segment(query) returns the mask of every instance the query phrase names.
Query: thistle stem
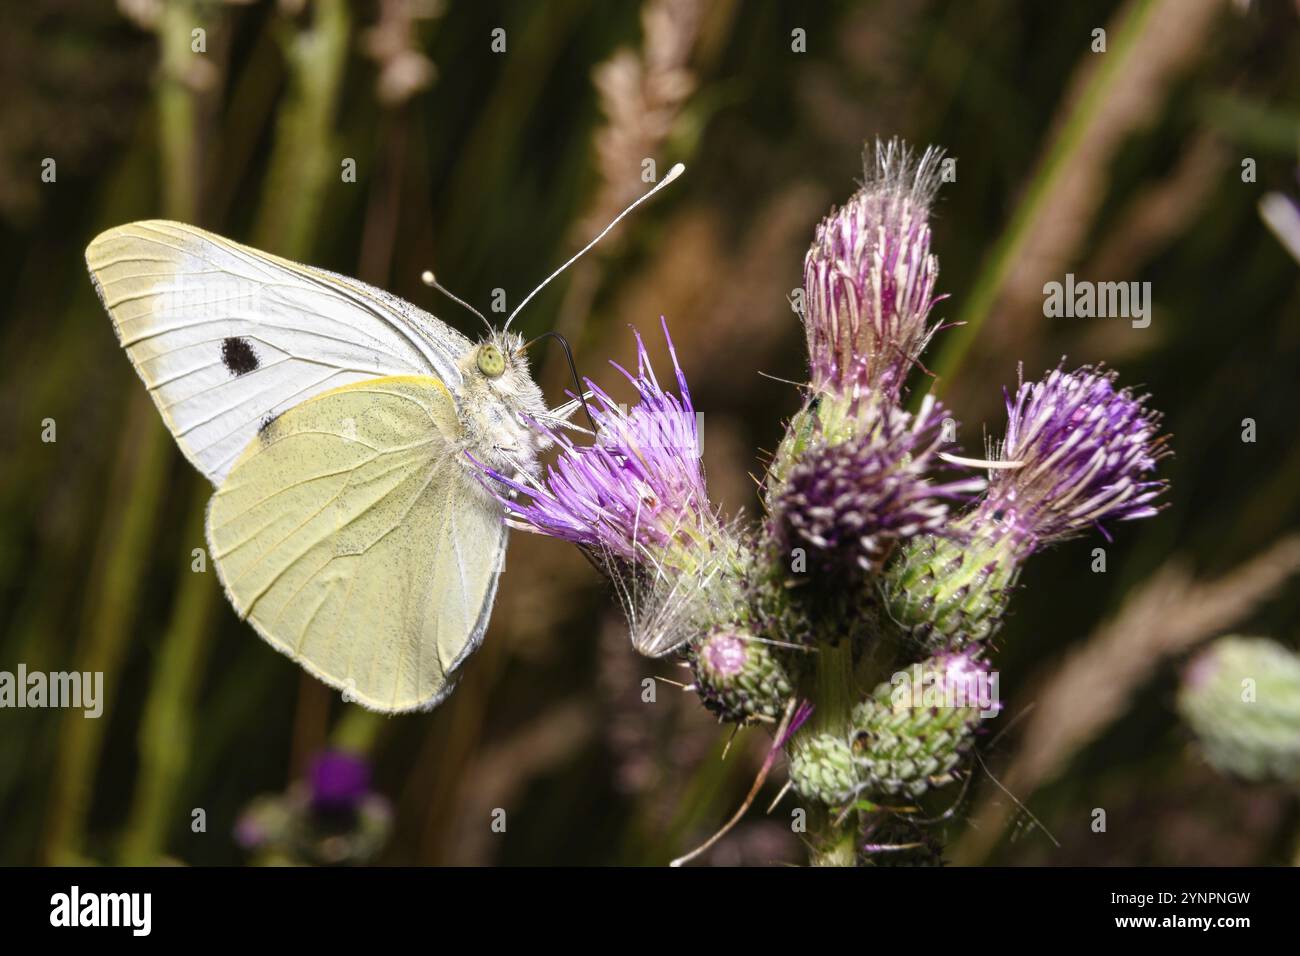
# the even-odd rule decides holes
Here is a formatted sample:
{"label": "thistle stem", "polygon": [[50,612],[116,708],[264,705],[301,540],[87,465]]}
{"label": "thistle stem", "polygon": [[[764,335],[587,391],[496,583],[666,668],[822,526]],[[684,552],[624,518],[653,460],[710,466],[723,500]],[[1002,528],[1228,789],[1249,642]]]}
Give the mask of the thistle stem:
{"label": "thistle stem", "polygon": [[857,862],[856,814],[850,814],[843,823],[835,823],[839,814],[833,809],[820,807],[809,814],[809,831],[812,837],[809,849],[809,862],[811,866],[840,867],[855,867]]}
{"label": "thistle stem", "polygon": [[[798,748],[801,737],[827,733],[848,734],[851,712],[856,701],[852,644],[846,639],[837,646],[823,646],[817,655],[811,678],[803,693],[814,705],[813,714],[790,743]],[[856,837],[858,820],[855,812],[842,816],[833,808],[818,806],[810,809],[808,819],[810,866],[855,866],[857,859]]]}

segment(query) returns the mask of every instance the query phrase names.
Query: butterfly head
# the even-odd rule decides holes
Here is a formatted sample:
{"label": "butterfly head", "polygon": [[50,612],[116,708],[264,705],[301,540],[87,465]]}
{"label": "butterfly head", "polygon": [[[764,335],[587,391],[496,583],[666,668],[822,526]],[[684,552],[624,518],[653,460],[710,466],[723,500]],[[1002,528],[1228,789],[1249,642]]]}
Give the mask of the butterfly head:
{"label": "butterfly head", "polygon": [[489,340],[479,344],[477,351],[476,364],[478,372],[489,379],[499,378],[505,373],[507,366],[505,355],[499,346]]}
{"label": "butterfly head", "polygon": [[471,367],[465,371],[491,384],[504,394],[518,389],[524,384],[518,380],[521,375],[528,384],[532,384],[523,336],[515,333],[494,329],[475,345],[469,356]]}
{"label": "butterfly head", "polygon": [[462,383],[458,403],[469,451],[479,460],[504,473],[536,470],[537,457],[543,449],[537,432],[527,423],[545,418],[548,413],[541,391],[530,374],[522,337],[517,334],[494,330],[480,342],[465,351],[460,360]]}

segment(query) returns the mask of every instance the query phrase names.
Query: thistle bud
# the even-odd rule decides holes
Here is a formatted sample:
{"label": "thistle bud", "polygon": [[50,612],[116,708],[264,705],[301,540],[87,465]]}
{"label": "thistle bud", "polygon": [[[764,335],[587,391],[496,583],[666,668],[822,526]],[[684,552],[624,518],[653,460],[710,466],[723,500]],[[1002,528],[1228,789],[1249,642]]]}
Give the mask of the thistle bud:
{"label": "thistle bud", "polygon": [[695,678],[694,684],[703,704],[723,721],[741,723],[754,719],[776,720],[781,716],[793,691],[793,684],[777,647],[759,640],[737,628],[717,628],[689,650],[689,659]]}
{"label": "thistle bud", "polygon": [[898,795],[918,798],[930,789],[950,782],[971,746],[981,717],[999,710],[986,665],[967,652],[934,657],[878,685],[870,697],[853,710],[852,756],[867,793]]}
{"label": "thistle bud", "polygon": [[1145,407],[1145,398],[1115,388],[1115,375],[1086,366],[1068,374],[1057,367],[1040,382],[1021,383],[1014,398],[1007,398],[1008,427],[989,476],[988,488],[975,509],[950,525],[947,539],[932,535],[910,542],[889,568],[881,588],[890,614],[911,635],[933,651],[966,646],[988,639],[996,632],[1023,563],[1035,550],[1111,521],[1134,520],[1154,515],[1166,482],[1150,477],[1158,461],[1168,453],[1165,438],[1158,435],[1159,414]]}
{"label": "thistle bud", "polygon": [[960,649],[986,641],[998,631],[1021,568],[1021,557],[1012,538],[980,523],[978,515],[964,518],[950,526],[948,536],[927,535],[910,540],[892,561],[880,585],[889,618],[918,643],[932,652]]}
{"label": "thistle bud", "polygon": [[796,742],[789,749],[789,777],[795,789],[803,797],[830,806],[840,805],[852,798],[858,787],[859,777],[849,745],[841,735],[830,733],[821,733],[796,738]]}
{"label": "thistle bud", "polygon": [[875,570],[899,540],[941,530],[948,516],[948,502],[985,487],[981,478],[934,482],[929,477],[943,443],[944,409],[928,395],[915,416],[878,398],[863,405],[851,421],[833,417],[821,422],[821,437],[794,462],[771,498],[772,534],[784,554],[800,546],[810,551],[810,571],[842,574],[846,570]]}
{"label": "thistle bud", "polygon": [[864,154],[864,180],[861,189],[841,208],[833,211],[818,227],[804,264],[804,320],[813,390],[857,397],[875,390],[896,402],[911,368],[938,327],[929,321],[938,273],[938,259],[930,253],[929,210],[939,183],[940,150],[929,149],[918,159],[897,139],[875,145],[874,161]]}
{"label": "thistle bud", "polygon": [[1198,738],[1206,758],[1219,771],[1253,780],[1279,780],[1300,784],[1300,655],[1268,639],[1231,636],[1215,641],[1194,658],[1185,671],[1178,698],[1178,709]]}

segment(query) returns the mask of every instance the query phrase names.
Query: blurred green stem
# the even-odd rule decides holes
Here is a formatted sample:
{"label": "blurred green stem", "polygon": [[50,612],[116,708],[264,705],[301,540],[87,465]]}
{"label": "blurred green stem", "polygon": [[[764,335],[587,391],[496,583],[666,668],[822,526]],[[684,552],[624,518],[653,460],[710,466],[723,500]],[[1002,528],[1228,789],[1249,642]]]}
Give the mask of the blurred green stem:
{"label": "blurred green stem", "polygon": [[[690,775],[688,784],[678,796],[672,817],[663,829],[647,827],[646,821],[654,816],[649,801],[643,801],[636,814],[637,829],[629,839],[623,854],[630,862],[661,866],[666,851],[675,856],[686,850],[686,839],[707,826],[716,813],[719,794],[733,794],[752,777],[753,770],[743,759],[724,760],[735,733],[727,730],[719,736],[697,772]],[[658,796],[658,791],[651,791],[652,796]]]}
{"label": "blurred green stem", "polygon": [[197,139],[195,135],[196,115],[196,90],[193,84],[195,53],[191,50],[192,31],[202,25],[196,4],[186,0],[161,5],[157,29],[159,41],[160,77],[157,94],[163,199],[163,207],[169,217],[191,223],[197,218],[199,173]]}
{"label": "blurred green stem", "polygon": [[120,685],[121,663],[138,602],[142,572],[147,566],[168,459],[166,435],[151,402],[141,389],[130,398],[118,463],[107,497],[109,503],[98,541],[76,660],[78,670],[105,674],[103,713],[98,719],[88,719],[81,711],[71,710],[65,713],[51,791],[49,832],[46,844],[47,862],[59,865],[82,863],[86,818],[105,734]]}
{"label": "blurred green stem", "polygon": [[342,158],[335,147],[333,128],[350,40],[350,13],[345,0],[316,0],[310,25],[299,30],[282,23],[281,43],[289,72],[289,92],[277,123],[275,145],[267,176],[260,217],[253,231],[254,245],[293,258],[305,258],[313,243],[323,203],[325,186],[332,175],[342,176]]}
{"label": "blurred green stem", "polygon": [[[1056,187],[1069,158],[1084,140],[1100,110],[1112,94],[1113,83],[1122,75],[1153,5],[1152,0],[1130,0],[1107,53],[1086,55],[1101,57],[1081,96],[1075,104],[1033,177],[1011,220],[979,271],[977,280],[956,320],[956,327],[949,333],[933,367],[939,392],[943,390],[958,370],[973,342],[999,300],[1010,273],[1024,254],[1026,245],[1045,200]],[[919,403],[925,391],[917,389],[912,400]]]}
{"label": "blurred green stem", "polygon": [[359,706],[350,705],[337,723],[331,736],[331,746],[336,749],[366,754],[372,750],[382,732],[387,725],[387,720],[383,715],[363,709]]}
{"label": "blurred green stem", "polygon": [[[86,818],[104,739],[129,634],[135,615],[143,570],[147,567],[169,460],[166,434],[145,392],[137,390],[130,397],[117,471],[107,501],[125,505],[105,509],[106,519],[102,528],[78,658],[80,669],[104,673],[106,681],[104,713],[93,721],[74,711],[65,718],[67,730],[61,737],[52,790],[47,858],[57,864],[81,861]],[[157,113],[165,212],[174,219],[193,220],[197,208],[196,91],[190,83],[191,32],[200,21],[195,4],[180,2],[163,5],[158,23],[161,69],[157,90]]]}
{"label": "blurred green stem", "polygon": [[193,742],[194,707],[203,668],[210,647],[212,612],[219,589],[210,566],[199,572],[192,569],[192,547],[203,542],[205,505],[211,491],[206,482],[196,481],[196,500],[192,507],[181,562],[182,569],[179,593],[151,679],[139,734],[141,764],[131,816],[121,852],[121,862],[127,865],[153,865],[164,850],[167,831],[174,822],[175,797],[186,774]]}

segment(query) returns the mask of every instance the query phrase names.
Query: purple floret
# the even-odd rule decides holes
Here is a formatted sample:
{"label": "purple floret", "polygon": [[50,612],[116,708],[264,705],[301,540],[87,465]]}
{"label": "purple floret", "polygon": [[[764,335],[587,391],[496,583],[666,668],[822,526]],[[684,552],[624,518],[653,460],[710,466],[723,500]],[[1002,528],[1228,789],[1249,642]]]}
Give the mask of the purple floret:
{"label": "purple floret", "polygon": [[698,424],[686,381],[664,322],[663,328],[674,366],[679,396],[664,391],[657,381],[641,338],[637,333],[638,364],[635,376],[613,362],[635,388],[640,400],[628,410],[588,379],[585,384],[595,397],[590,410],[598,429],[594,444],[578,446],[566,436],[538,423],[531,423],[560,447],[560,455],[540,482],[513,479],[486,468],[487,474],[515,493],[516,497],[500,496],[512,526],[555,537],[634,561],[643,559],[647,548],[663,550],[677,542],[689,544],[707,533],[711,518],[700,455]]}
{"label": "purple floret", "polygon": [[1168,453],[1165,438],[1159,435],[1160,414],[1146,406],[1146,397],[1115,387],[1116,373],[1086,365],[1072,373],[1056,367],[1042,382],[1022,382],[1014,397],[1007,396],[1008,425],[1000,458],[1019,467],[994,469],[981,511],[1031,546],[1065,538],[1108,521],[1126,521],[1152,516],[1159,510],[1154,501],[1165,489],[1168,482],[1152,477],[1158,461]]}

